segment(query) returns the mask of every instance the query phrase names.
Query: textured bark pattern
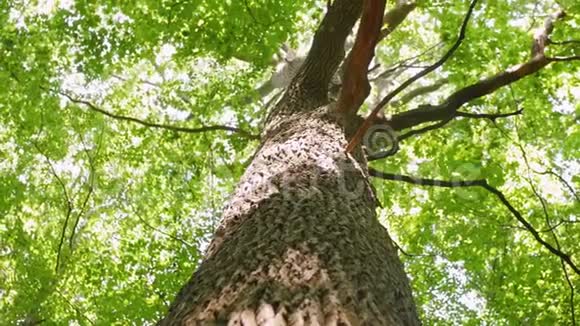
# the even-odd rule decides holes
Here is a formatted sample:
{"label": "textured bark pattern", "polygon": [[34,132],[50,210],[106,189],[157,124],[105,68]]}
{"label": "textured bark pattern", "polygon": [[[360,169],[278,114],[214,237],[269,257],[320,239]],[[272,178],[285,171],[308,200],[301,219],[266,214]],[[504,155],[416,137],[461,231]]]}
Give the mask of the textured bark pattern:
{"label": "textured bark pattern", "polygon": [[343,149],[346,143],[343,129],[323,107],[314,111],[294,114],[277,127],[275,135],[265,141],[244,175],[224,212],[224,219],[209,249],[205,260],[189,282],[181,291],[162,325],[419,325],[407,278],[386,231],[378,222],[375,215],[376,200],[367,179],[367,170]]}
{"label": "textured bark pattern", "polygon": [[329,85],[337,69],[344,57],[345,49],[345,41],[360,14],[363,1],[349,0],[334,1],[313,38],[312,45],[304,62],[294,77],[280,102],[268,116],[264,133],[268,137],[277,126],[295,113],[305,112],[328,104],[328,95]]}

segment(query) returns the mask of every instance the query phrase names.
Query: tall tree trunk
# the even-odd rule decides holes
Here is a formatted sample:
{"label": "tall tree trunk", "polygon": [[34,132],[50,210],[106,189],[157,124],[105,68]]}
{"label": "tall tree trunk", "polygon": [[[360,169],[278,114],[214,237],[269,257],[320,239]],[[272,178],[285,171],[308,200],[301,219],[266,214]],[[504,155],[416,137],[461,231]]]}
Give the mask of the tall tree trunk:
{"label": "tall tree trunk", "polygon": [[[368,180],[365,165],[345,153],[346,138],[342,127],[325,106],[315,111],[293,115],[262,146],[244,175],[224,212],[224,219],[208,251],[206,259],[177,297],[162,325],[191,325],[238,321],[233,325],[419,325],[407,278],[387,232],[377,220],[375,215],[376,201]],[[278,321],[279,323],[268,324],[264,321]]]}
{"label": "tall tree trunk", "polygon": [[344,41],[361,12],[363,1],[335,0],[316,34],[308,56],[283,97],[268,119],[260,148],[242,178],[224,211],[223,219],[211,243],[204,261],[178,295],[161,325],[415,325],[419,324],[408,281],[394,247],[385,229],[376,219],[376,200],[368,178],[365,159],[358,148],[354,156],[345,152],[347,137],[356,126],[353,114],[338,110],[336,103],[328,104],[327,91],[330,80],[344,56]]}

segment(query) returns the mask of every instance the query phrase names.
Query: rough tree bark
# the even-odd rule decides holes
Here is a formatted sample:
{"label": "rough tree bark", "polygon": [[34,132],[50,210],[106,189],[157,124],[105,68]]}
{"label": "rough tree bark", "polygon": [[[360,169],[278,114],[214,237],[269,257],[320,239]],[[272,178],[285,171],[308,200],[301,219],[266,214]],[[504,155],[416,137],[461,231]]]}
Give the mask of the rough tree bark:
{"label": "rough tree bark", "polygon": [[[352,155],[345,152],[347,140],[357,126],[351,110],[338,110],[338,103],[329,103],[327,96],[329,82],[344,57],[344,42],[363,9],[363,1],[335,0],[315,36],[309,55],[284,95],[267,120],[260,147],[224,210],[223,220],[211,243],[204,261],[178,295],[161,325],[206,325],[221,324],[244,325],[418,325],[419,321],[406,274],[385,228],[377,221],[375,211],[377,203],[370,185],[365,160],[359,149]],[[364,5],[380,5],[380,1],[372,0]],[[382,26],[375,26],[375,42]]]}
{"label": "rough tree bark", "polygon": [[[399,141],[440,127],[457,117],[496,119],[522,113],[522,110],[505,114],[477,114],[459,111],[464,104],[535,73],[551,63],[580,60],[580,56],[548,57],[545,52],[555,22],[566,15],[561,11],[547,17],[543,27],[534,34],[532,54],[529,60],[456,91],[439,105],[427,104],[386,118],[376,114],[405,88],[443,64],[461,44],[477,0],[471,1],[455,42],[443,57],[407,80],[383,98],[365,120],[356,115],[370,88],[366,73],[377,41],[392,31],[415,6],[411,4],[400,4],[382,17],[386,0],[334,0],[316,33],[309,53],[281,99],[268,117],[258,150],[224,211],[222,222],[211,243],[204,261],[178,295],[161,325],[420,325],[409,284],[388,232],[377,222],[375,214],[376,200],[368,179],[367,163],[359,145],[371,126],[387,124],[390,130],[412,129],[397,137]],[[446,187],[463,186],[480,186],[495,194],[537,241],[580,275],[580,270],[569,255],[545,241],[538,232],[507,200],[503,194],[482,179],[455,184],[421,178],[427,184],[438,184]],[[328,85],[341,62],[344,73],[338,102],[329,103]],[[362,12],[362,18],[354,47],[344,62],[344,41]],[[394,179],[387,173],[371,171],[374,176]],[[400,181],[414,182],[412,177],[398,176]],[[418,129],[413,128],[430,122],[436,122]],[[137,122],[133,119],[117,116],[117,118]],[[100,112],[89,103],[81,102]]]}

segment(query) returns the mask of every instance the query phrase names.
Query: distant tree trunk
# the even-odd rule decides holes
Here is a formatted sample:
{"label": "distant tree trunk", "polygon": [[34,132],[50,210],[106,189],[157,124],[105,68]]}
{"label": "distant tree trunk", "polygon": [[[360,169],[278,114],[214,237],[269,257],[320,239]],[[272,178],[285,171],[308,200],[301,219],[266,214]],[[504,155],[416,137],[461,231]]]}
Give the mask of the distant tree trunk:
{"label": "distant tree trunk", "polygon": [[[354,117],[340,116],[335,109],[335,104],[328,104],[326,86],[345,54],[335,54],[342,49],[346,36],[360,13],[362,1],[336,0],[316,35],[308,58],[268,120],[260,148],[242,178],[224,211],[223,220],[214,237],[204,261],[178,295],[161,325],[415,325],[419,323],[408,280],[387,231],[377,220],[375,211],[377,202],[369,181],[365,161],[359,148],[355,156],[345,153],[347,135],[352,132]],[[317,39],[327,42],[323,47],[317,47]]]}

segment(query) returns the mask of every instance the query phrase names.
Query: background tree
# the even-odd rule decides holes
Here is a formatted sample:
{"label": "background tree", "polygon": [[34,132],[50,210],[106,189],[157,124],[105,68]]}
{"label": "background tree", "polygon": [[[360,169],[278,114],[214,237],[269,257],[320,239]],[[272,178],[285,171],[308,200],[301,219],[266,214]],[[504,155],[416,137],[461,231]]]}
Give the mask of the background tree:
{"label": "background tree", "polygon": [[[369,207],[375,203],[367,189],[352,157],[364,160],[357,148],[348,158],[343,151],[347,138],[334,124],[298,124],[300,131],[325,130],[319,144],[321,153],[336,148],[345,159],[343,178],[317,179],[301,192],[296,184],[284,183],[283,200],[309,199],[295,202],[294,209],[307,209],[317,197],[312,188],[330,189],[338,179],[356,195],[350,202],[340,201],[333,207],[349,206],[361,220],[346,218],[339,234],[347,234],[345,245],[325,246],[335,235],[311,247],[272,247],[279,257],[304,257],[313,248],[355,256],[357,252],[340,251],[351,240],[380,254],[362,256],[344,272],[361,275],[367,267],[375,278],[400,274],[380,267],[397,261],[391,249],[400,249],[422,321],[437,324],[573,324],[578,305],[574,290],[578,285],[578,210],[579,133],[578,30],[580,7],[575,1],[479,2],[470,17],[465,1],[388,4],[375,56],[367,71],[354,63],[341,65],[338,76],[332,77],[342,51],[312,52],[302,65],[308,49],[338,49],[361,11],[358,1],[308,2],[214,1],[183,3],[178,1],[4,2],[0,5],[0,108],[0,186],[0,323],[152,324],[161,318],[177,292],[198,265],[222,215],[221,205],[250,163],[246,178],[254,171],[287,171],[288,165],[260,169],[256,162],[276,139],[278,119],[288,109],[325,105],[326,86],[340,105],[348,102],[349,81],[371,80],[372,92],[357,114],[379,113],[368,130],[390,128],[400,134],[397,154],[382,158],[380,133],[359,139],[368,146],[374,188],[381,205],[377,219],[387,226],[394,242],[387,240]],[[379,292],[393,299],[398,283],[381,292],[384,282],[362,292],[353,305],[367,310],[348,315],[343,305],[322,305],[344,319],[379,316],[405,319],[403,312],[367,301]],[[304,217],[296,222],[297,230],[281,226],[281,239],[293,232],[303,240],[332,231]],[[339,126],[354,120],[358,97],[350,105],[338,106]],[[274,311],[308,308],[298,301],[268,302]],[[245,251],[241,249],[222,263],[247,271],[253,264],[238,264]],[[241,300],[226,309],[259,308],[261,303]],[[355,43],[353,34],[345,42],[368,59],[369,49]],[[296,262],[296,275],[308,275],[303,267],[313,259]],[[214,241],[208,255],[220,256],[220,241]],[[311,37],[326,16],[320,33],[341,38]],[[263,298],[277,294],[264,292],[245,298]],[[279,64],[278,73],[270,74],[272,64]],[[295,129],[277,139],[298,135]],[[217,239],[228,239],[229,233],[218,233]],[[356,123],[346,130],[356,136]],[[325,291],[309,294],[331,298]],[[283,289],[278,283],[261,288]],[[308,216],[297,211],[283,216]],[[407,300],[394,301],[405,309]],[[273,56],[284,46],[287,53]]]}

